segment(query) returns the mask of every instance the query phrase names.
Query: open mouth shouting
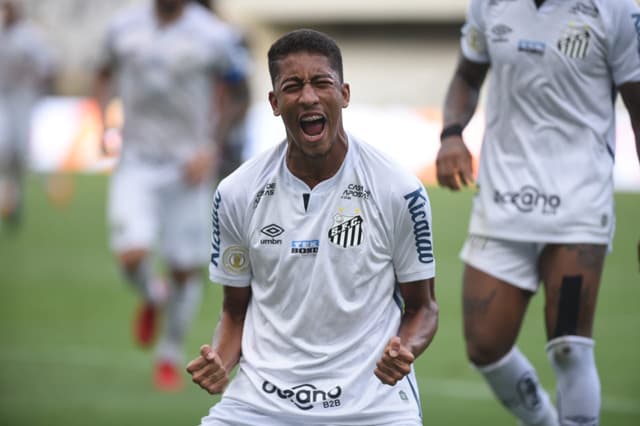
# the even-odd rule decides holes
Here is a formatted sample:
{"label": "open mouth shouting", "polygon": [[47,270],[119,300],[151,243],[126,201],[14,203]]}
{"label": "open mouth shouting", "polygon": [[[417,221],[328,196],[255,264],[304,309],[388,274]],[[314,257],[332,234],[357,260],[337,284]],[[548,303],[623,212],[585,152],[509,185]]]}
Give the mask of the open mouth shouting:
{"label": "open mouth shouting", "polygon": [[302,131],[309,141],[317,141],[323,136],[326,125],[327,119],[322,114],[316,113],[310,113],[302,116],[299,121],[299,125]]}

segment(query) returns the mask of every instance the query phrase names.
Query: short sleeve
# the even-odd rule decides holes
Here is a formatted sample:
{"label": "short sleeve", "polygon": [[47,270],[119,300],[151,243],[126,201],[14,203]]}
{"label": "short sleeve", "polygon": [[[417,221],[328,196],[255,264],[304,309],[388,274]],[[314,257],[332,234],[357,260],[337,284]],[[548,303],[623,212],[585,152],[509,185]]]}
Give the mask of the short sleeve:
{"label": "short sleeve", "polygon": [[608,62],[612,71],[612,77],[616,87],[628,82],[635,82],[640,81],[640,6],[633,0],[618,0],[607,5],[607,9],[602,9],[604,13],[609,13],[612,15],[607,16],[607,33],[611,35],[608,45]]}
{"label": "short sleeve", "polygon": [[246,287],[250,285],[251,279],[251,268],[248,248],[242,234],[242,219],[244,215],[240,208],[232,202],[232,197],[227,197],[222,182],[213,198],[212,209],[212,223],[211,254],[209,268],[209,277],[212,282],[235,287]]}
{"label": "short sleeve", "polygon": [[467,10],[467,16],[466,21],[462,28],[461,45],[461,50],[465,58],[475,62],[486,63],[490,62],[485,35],[485,26],[482,6],[485,0],[472,0]]}
{"label": "short sleeve", "polygon": [[415,183],[412,187],[401,192],[402,195],[394,197],[394,204],[393,208],[396,213],[393,235],[393,250],[392,257],[397,280],[401,283],[431,278],[435,276],[435,260],[433,248],[432,215],[428,195],[422,183],[415,179]]}

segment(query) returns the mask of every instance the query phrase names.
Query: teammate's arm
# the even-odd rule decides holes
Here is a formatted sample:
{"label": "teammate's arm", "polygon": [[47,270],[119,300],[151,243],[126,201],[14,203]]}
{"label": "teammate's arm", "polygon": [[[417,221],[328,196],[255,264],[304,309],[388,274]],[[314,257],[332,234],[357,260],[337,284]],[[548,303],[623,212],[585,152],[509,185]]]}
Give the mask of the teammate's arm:
{"label": "teammate's arm", "polygon": [[[636,148],[636,153],[640,162],[640,82],[629,82],[617,87],[620,93],[626,108],[629,114],[631,123],[635,138]],[[638,263],[640,268],[640,241],[638,241],[637,249]]]}
{"label": "teammate's arm", "polygon": [[635,137],[636,149],[638,158],[640,162],[640,82],[628,82],[618,87],[625,106],[629,114],[632,127]]}
{"label": "teammate's arm", "polygon": [[107,126],[107,121],[106,117],[107,111],[107,107],[112,97],[112,80],[113,72],[112,68],[108,66],[104,66],[99,69],[94,76],[93,87],[93,95],[97,103],[99,110],[99,116],[101,121],[103,137],[101,138],[100,145],[103,154],[113,154],[112,150],[109,146],[109,137],[119,137],[119,135],[110,135]]}
{"label": "teammate's arm", "polygon": [[378,362],[374,373],[384,384],[394,385],[411,371],[411,365],[414,361],[430,344],[437,330],[438,324],[438,306],[435,298],[434,283],[435,279],[430,279],[398,284],[405,303],[401,324],[397,335],[390,340],[384,350],[382,356]]}
{"label": "teammate's arm", "polygon": [[187,370],[192,376],[192,381],[211,394],[217,394],[223,392],[229,382],[230,373],[237,364],[241,355],[241,346],[243,327],[246,313],[251,296],[251,287],[236,287],[224,286],[224,292],[222,314],[215,332],[212,345],[203,345],[200,349],[200,355],[187,365]]}
{"label": "teammate's arm", "polygon": [[473,175],[471,155],[462,138],[462,131],[471,119],[477,107],[481,88],[489,68],[489,64],[477,63],[462,57],[461,55],[446,95],[443,111],[443,131],[441,135],[441,145],[436,160],[437,178],[440,185],[458,191],[462,185],[466,186],[473,181]]}

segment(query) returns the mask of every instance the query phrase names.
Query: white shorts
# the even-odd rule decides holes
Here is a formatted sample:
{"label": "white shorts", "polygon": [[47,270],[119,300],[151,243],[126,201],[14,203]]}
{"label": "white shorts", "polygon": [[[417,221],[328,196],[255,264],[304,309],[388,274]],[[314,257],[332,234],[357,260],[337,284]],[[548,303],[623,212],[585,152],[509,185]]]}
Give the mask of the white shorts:
{"label": "white shorts", "polygon": [[533,242],[523,242],[490,238],[473,235],[469,235],[460,253],[460,258],[466,263],[473,267],[512,285],[535,293],[539,289],[540,279],[538,273],[538,258],[546,244]]}
{"label": "white shorts", "polygon": [[[349,386],[354,392],[345,391],[338,399],[327,398],[323,403],[310,403],[306,399],[304,404],[294,396],[284,394],[294,388],[283,391],[273,386],[266,393],[263,385],[260,390],[255,387],[242,367],[233,379],[221,400],[210,409],[209,415],[202,419],[201,426],[298,426],[302,425],[327,426],[339,425],[362,426],[422,426],[422,421],[418,390],[413,374],[392,387],[381,384],[371,372],[371,378],[358,385]],[[319,413],[316,409],[322,409],[325,404],[332,413]],[[307,391],[314,386],[308,385],[303,389]],[[300,407],[309,404],[307,408]]]}
{"label": "white shorts", "polygon": [[108,213],[112,249],[117,253],[133,249],[153,249],[158,244],[162,257],[174,267],[183,268],[201,267],[207,263],[210,249],[210,212],[213,189],[210,183],[193,187],[184,182],[181,168],[128,164],[123,164],[114,171],[110,186]]}

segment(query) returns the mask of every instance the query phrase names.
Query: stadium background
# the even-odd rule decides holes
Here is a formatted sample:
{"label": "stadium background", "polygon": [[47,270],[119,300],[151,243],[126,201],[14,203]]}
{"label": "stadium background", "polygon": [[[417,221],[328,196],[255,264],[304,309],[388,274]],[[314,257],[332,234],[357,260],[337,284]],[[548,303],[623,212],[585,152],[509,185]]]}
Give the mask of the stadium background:
{"label": "stadium background", "polygon": [[[107,247],[104,204],[109,162],[94,155],[95,129],[81,127],[86,118],[77,109],[89,91],[90,73],[104,25],[109,17],[135,0],[25,0],[28,12],[44,29],[59,53],[61,72],[49,109],[42,107],[34,137],[34,168],[28,179],[26,215],[22,230],[12,235],[0,233],[0,425],[194,425],[215,400],[193,386],[178,395],[157,394],[150,383],[151,357],[135,349],[128,330],[135,301],[118,274]],[[264,57],[270,41],[284,30],[305,26],[327,31],[340,42],[345,58],[345,74],[352,85],[353,101],[345,120],[366,134],[391,135],[392,129],[400,128],[415,144],[398,146],[393,153],[410,160],[430,155],[436,151],[440,106],[457,54],[457,40],[466,0],[433,1],[405,0],[396,2],[365,0],[306,2],[279,0],[219,0],[223,14],[246,31],[254,54],[252,134],[277,135],[278,122],[264,110],[269,83]],[[433,345],[416,363],[427,425],[515,424],[493,399],[479,377],[466,363],[462,342],[459,301],[461,267],[456,254],[464,237],[472,192],[453,195],[428,184],[433,206],[441,325]],[[640,425],[640,318],[636,306],[640,291],[636,244],[639,238],[640,196],[636,191],[640,181],[633,145],[617,158],[626,167],[618,180],[618,233],[606,268],[596,322],[597,357],[603,382],[603,425]],[[519,344],[531,357],[548,389],[554,381],[543,350],[542,305],[539,297],[534,300]],[[200,314],[188,340],[191,353],[195,354],[199,345],[209,339],[219,311],[220,293],[216,286],[207,286]],[[65,163],[70,149],[69,135],[85,134],[79,162]],[[477,137],[482,130],[479,122],[471,136]],[[62,170],[64,179],[50,178]],[[256,138],[257,150],[264,139]]]}

